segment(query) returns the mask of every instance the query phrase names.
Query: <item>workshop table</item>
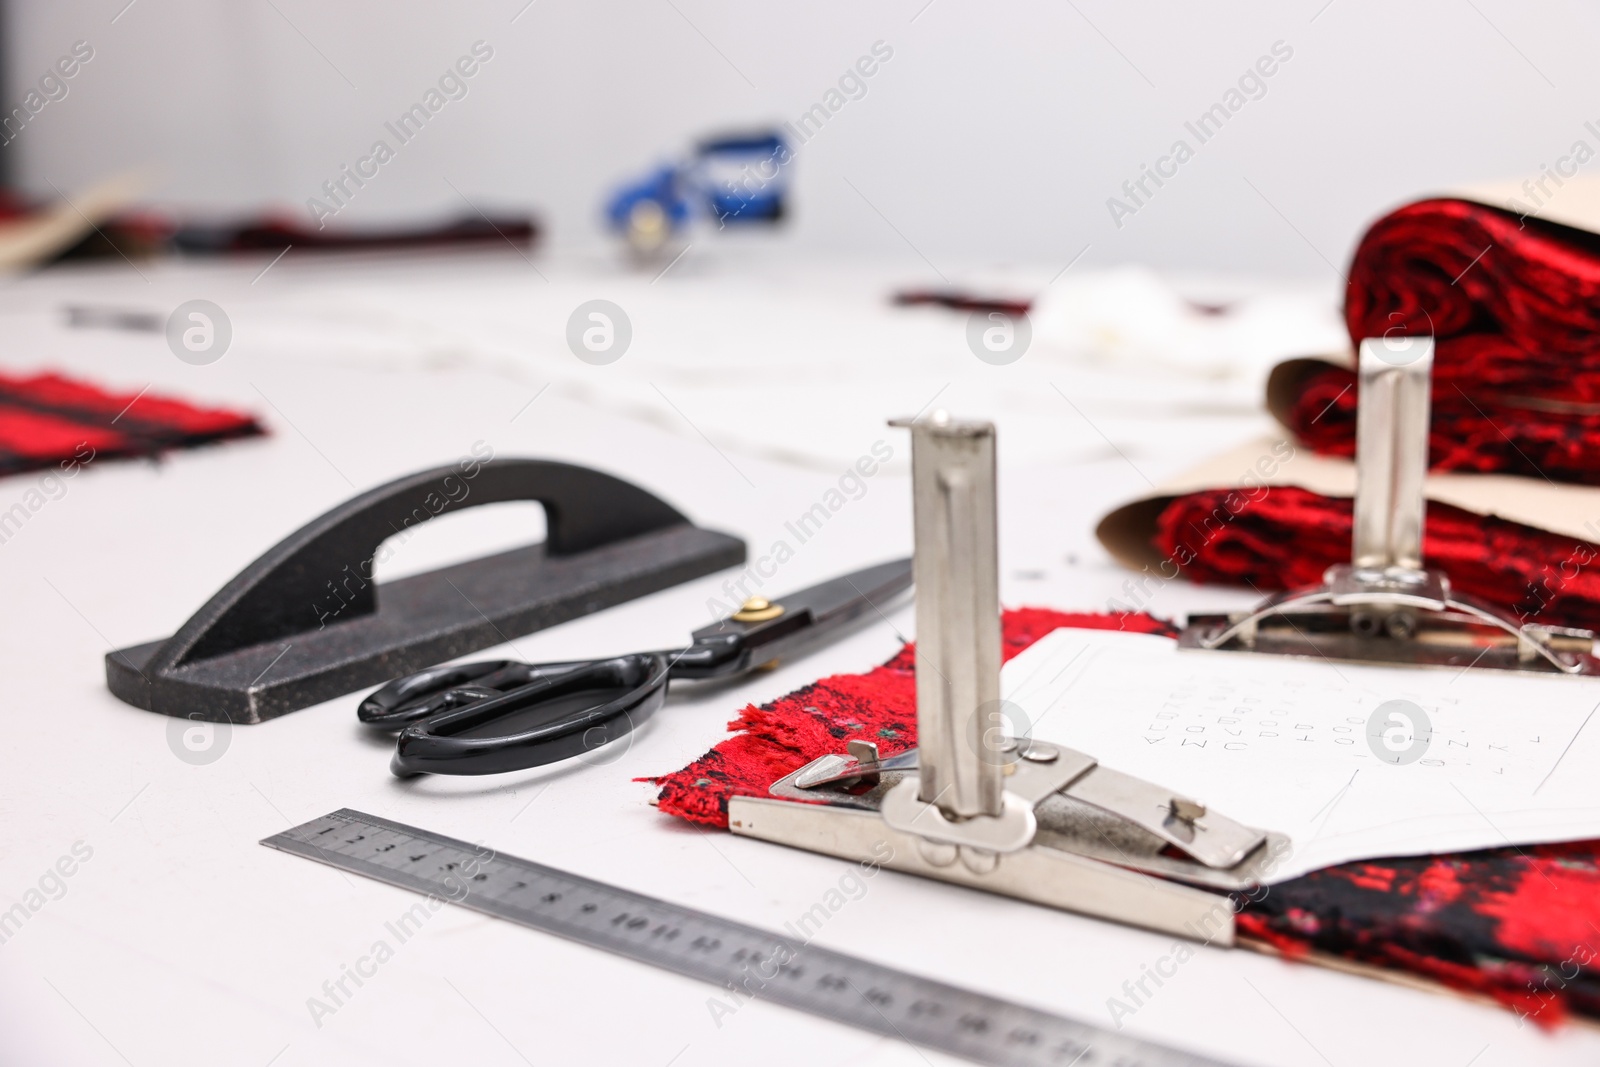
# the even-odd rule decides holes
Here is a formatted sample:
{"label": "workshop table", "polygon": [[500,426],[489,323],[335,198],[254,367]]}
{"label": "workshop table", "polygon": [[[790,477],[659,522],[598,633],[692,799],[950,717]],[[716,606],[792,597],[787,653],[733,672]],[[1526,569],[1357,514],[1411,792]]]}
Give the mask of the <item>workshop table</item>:
{"label": "workshop table", "polygon": [[[1256,435],[1270,424],[1238,395],[1183,407],[1168,374],[1114,384],[1104,371],[1033,354],[1009,368],[982,365],[966,350],[962,315],[888,306],[893,284],[928,280],[919,265],[785,264],[779,269],[738,248],[722,261],[692,256],[661,279],[627,273],[600,257],[426,256],[398,262],[290,255],[263,274],[268,259],[57,269],[0,288],[1,370],[51,367],[136,392],[141,388],[257,412],[271,435],[142,461],[95,461],[0,543],[0,602],[3,606],[0,909],[46,882],[43,903],[0,942],[0,1061],[19,1064],[239,1065],[505,1063],[837,1065],[944,1063],[947,1057],[760,1002],[715,1017],[712,987],[458,908],[440,909],[330,1013],[310,1008],[417,900],[412,894],[259,846],[260,839],[339,807],[352,807],[759,926],[780,929],[837,887],[848,863],[692,826],[656,812],[641,776],[677,769],[719,740],[736,712],[830,673],[864,670],[892,655],[914,619],[909,606],[812,655],[708,693],[682,685],[646,729],[586,762],[491,777],[396,779],[386,769],[391,742],[358,726],[355,694],[215,738],[222,756],[200,764],[171,740],[170,720],[117,702],[103,686],[106,651],[167,635],[258,552],[354,491],[491,446],[497,456],[540,456],[591,465],[640,483],[706,526],[742,535],[759,557],[880,439],[895,455],[765,586],[777,593],[910,551],[908,441],[882,421],[938,401],[960,414],[998,415],[1003,602],[1102,611],[1115,599],[1164,615],[1250,603],[1250,594],[1169,583],[1135,589],[1092,539],[1098,516],[1198,458]],[[1239,951],[1202,948],[1122,1028],[1244,1064],[1498,1066],[1600,1063],[1600,1034],[1582,1024],[1547,1033],[1481,1002]],[[1109,1027],[1108,1000],[1173,946],[1170,938],[886,871],[820,929],[819,944]],[[676,645],[728,598],[720,573],[483,652],[542,661]],[[233,347],[209,367],[179,362],[159,334],[66,327],[66,304],[165,312],[196,296],[217,301],[233,319]],[[509,505],[430,522],[396,550],[391,577],[533,538],[541,521],[533,507]],[[567,315],[594,296],[631,309],[635,348],[611,368],[582,364],[564,349]],[[40,483],[39,474],[0,479],[0,513]],[[1027,447],[1007,452],[1011,410],[1032,426]],[[703,351],[726,380],[697,381],[692,370]],[[814,374],[794,374],[796,350],[818,347]]]}

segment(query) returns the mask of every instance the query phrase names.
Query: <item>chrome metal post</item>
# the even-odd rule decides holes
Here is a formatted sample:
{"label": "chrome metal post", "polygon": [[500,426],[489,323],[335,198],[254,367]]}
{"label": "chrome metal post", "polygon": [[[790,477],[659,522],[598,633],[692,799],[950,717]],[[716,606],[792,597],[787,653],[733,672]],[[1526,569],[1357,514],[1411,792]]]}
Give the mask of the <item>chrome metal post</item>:
{"label": "chrome metal post", "polygon": [[1359,394],[1352,561],[1357,573],[1399,579],[1422,572],[1422,541],[1425,506],[1424,479],[1428,463],[1431,374],[1435,341],[1430,337],[1387,337],[1363,339],[1359,352]]}
{"label": "chrome metal post", "polygon": [[920,763],[919,798],[954,819],[1000,815],[1004,806],[1003,724],[999,710],[1000,643],[995,472],[995,429],[991,423],[954,421],[942,410],[923,418],[890,424],[911,429],[912,443],[917,631],[916,638],[916,677]]}

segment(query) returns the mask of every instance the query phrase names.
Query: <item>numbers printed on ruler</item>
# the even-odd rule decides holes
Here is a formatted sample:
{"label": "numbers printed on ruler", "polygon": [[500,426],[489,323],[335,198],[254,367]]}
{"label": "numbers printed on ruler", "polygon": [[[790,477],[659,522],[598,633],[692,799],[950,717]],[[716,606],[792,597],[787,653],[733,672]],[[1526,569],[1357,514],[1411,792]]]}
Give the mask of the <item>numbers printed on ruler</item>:
{"label": "numbers printed on ruler", "polygon": [[367,828],[325,818],[303,829],[315,826],[315,830],[306,835],[306,843],[313,847],[349,856],[364,856],[391,868],[402,862],[408,873],[436,878],[442,891],[435,895],[456,904],[471,892],[474,885],[486,881],[488,876],[483,867],[496,856],[493,850],[480,845],[466,848],[445,848],[428,844],[419,848],[416,840],[394,830],[383,828]]}
{"label": "numbers printed on ruler", "polygon": [[684,908],[476,846],[353,811],[341,810],[262,841],[267,845],[644,962],[722,987],[707,1003],[715,1020],[752,1000],[766,999],[877,1033],[985,1063],[1071,1067],[1201,1067],[1215,1062],[879,965],[691,909]]}

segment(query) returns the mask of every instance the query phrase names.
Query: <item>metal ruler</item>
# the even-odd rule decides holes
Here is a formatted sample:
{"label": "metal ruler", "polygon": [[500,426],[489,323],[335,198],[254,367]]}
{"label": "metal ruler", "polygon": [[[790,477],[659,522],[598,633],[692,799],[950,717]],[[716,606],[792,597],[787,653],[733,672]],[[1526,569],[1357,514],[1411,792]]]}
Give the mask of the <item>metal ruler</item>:
{"label": "metal ruler", "polygon": [[775,1002],[855,1027],[981,1063],[1017,1067],[1222,1067],[1221,1062],[1156,1045],[1021,1005],[921,977],[708,914],[350,809],[342,809],[261,841],[265,845],[720,986],[729,1009],[752,997]]}

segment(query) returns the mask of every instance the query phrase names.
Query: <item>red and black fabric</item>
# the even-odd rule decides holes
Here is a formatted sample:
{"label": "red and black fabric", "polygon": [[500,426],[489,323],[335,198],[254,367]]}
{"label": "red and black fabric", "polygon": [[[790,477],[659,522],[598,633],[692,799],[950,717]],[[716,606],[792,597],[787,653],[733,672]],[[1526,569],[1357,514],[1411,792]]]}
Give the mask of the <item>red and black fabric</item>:
{"label": "red and black fabric", "polygon": [[[1352,341],[1389,334],[1435,336],[1432,400],[1431,466],[1437,470],[1511,473],[1600,485],[1600,236],[1462,200],[1432,199],[1407,205],[1373,224],[1360,242],[1350,268],[1344,318]],[[1302,379],[1284,417],[1290,429],[1318,453],[1354,456],[1357,380],[1354,371],[1329,365]]]}
{"label": "red and black fabric", "polygon": [[0,476],[48,468],[60,463],[96,461],[110,457],[151,456],[170,449],[191,447],[215,441],[264,434],[264,430],[251,415],[226,410],[205,408],[150,393],[113,393],[86,382],[48,373],[25,378],[0,374]]}
{"label": "red and black fabric", "polygon": [[[1540,1025],[1553,1025],[1571,1012],[1600,1018],[1600,840],[1340,865],[1269,887],[1237,917],[1242,935],[1295,959],[1321,954],[1427,978],[1456,990],[1490,996]],[[914,649],[908,644],[891,660],[863,674],[830,676],[761,707],[747,706],[729,726],[732,735],[680,771],[645,780],[659,785],[659,810],[696,823],[726,829],[728,799],[734,795],[766,796],[769,784],[855,738],[873,738],[886,756],[916,745]],[[1007,660],[1049,632],[1064,626],[1177,636],[1174,626],[1144,614],[1070,614],[1041,609],[1017,609],[1003,615],[1003,656]]]}
{"label": "red and black fabric", "polygon": [[1236,917],[1240,934],[1266,943],[1293,959],[1320,952],[1372,966],[1413,973],[1460,991],[1489,996],[1528,1021],[1550,1028],[1572,1013],[1600,1019],[1600,841],[1579,842],[1342,864],[1269,887],[1265,895]]}
{"label": "red and black fabric", "polygon": [[[1182,575],[1192,581],[1250,585],[1262,592],[1316,584],[1330,564],[1350,562],[1353,502],[1347,498],[1331,498],[1295,486],[1276,486],[1251,502],[1241,491],[1227,489],[1197,492],[1174,498],[1159,514],[1153,543],[1164,559],[1185,560]],[[1428,504],[1423,539],[1424,563],[1447,573],[1455,589],[1511,611],[1520,621],[1589,628],[1600,626],[1600,572],[1591,564],[1600,557],[1600,546],[1491,516],[1481,516],[1441,503]]]}

